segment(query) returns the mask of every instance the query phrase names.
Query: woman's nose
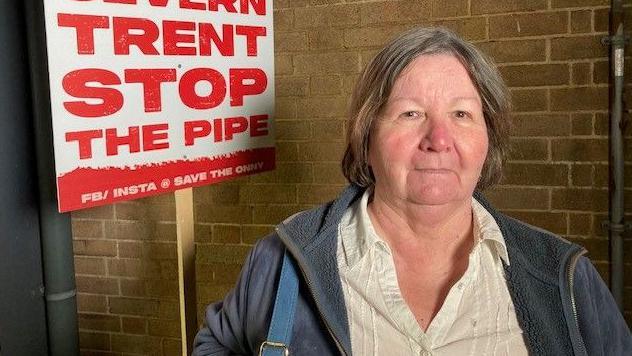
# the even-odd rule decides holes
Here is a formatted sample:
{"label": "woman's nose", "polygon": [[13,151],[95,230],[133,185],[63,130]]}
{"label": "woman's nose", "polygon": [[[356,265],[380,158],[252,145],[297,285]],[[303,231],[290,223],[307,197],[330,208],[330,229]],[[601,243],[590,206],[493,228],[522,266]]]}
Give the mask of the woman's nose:
{"label": "woman's nose", "polygon": [[451,150],[453,145],[454,139],[452,131],[446,119],[429,119],[427,123],[426,129],[424,130],[423,137],[420,143],[420,148],[422,151],[433,152],[443,152]]}

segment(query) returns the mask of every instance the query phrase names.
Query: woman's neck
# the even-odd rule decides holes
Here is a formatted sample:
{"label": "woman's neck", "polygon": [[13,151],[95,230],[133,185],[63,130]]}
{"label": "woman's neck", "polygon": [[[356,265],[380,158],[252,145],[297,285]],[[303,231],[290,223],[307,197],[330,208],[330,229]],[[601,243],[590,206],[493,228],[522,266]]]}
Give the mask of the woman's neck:
{"label": "woman's neck", "polygon": [[440,205],[422,205],[388,200],[374,193],[373,200],[369,203],[368,212],[376,232],[386,241],[394,252],[402,256],[410,255],[417,259],[440,261],[449,263],[468,254],[473,245],[472,211],[471,200]]}

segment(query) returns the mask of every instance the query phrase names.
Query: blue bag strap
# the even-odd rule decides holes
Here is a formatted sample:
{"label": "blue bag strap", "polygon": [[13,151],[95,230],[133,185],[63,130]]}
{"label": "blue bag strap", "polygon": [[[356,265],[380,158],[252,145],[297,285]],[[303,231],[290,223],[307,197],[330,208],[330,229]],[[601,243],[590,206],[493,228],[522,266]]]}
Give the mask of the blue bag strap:
{"label": "blue bag strap", "polygon": [[298,295],[298,277],[296,269],[286,248],[284,256],[271,322],[266,341],[262,342],[258,355],[263,356],[289,355],[289,346],[296,307],[296,303]]}

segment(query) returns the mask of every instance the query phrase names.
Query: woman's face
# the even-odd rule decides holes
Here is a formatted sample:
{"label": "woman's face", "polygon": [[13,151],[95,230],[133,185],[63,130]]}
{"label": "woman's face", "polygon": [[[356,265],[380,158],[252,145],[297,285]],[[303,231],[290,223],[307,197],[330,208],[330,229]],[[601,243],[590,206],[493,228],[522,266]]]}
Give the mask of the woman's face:
{"label": "woman's face", "polygon": [[369,162],[375,178],[375,192],[386,199],[421,205],[439,205],[463,202],[471,197],[479,179],[488,149],[488,136],[480,97],[467,72],[459,60],[448,54],[418,56],[401,74],[395,83],[387,103],[372,127],[369,144]]}

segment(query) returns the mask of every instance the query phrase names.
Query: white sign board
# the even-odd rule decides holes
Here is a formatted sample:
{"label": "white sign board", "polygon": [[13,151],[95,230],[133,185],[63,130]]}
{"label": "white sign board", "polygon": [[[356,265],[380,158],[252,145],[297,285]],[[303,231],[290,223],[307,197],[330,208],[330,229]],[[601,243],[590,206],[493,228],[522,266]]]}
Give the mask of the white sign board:
{"label": "white sign board", "polygon": [[273,112],[274,104],[273,12],[271,0],[44,0],[50,87],[59,210],[66,211],[148,196],[193,186],[197,186],[273,169],[275,160]]}

